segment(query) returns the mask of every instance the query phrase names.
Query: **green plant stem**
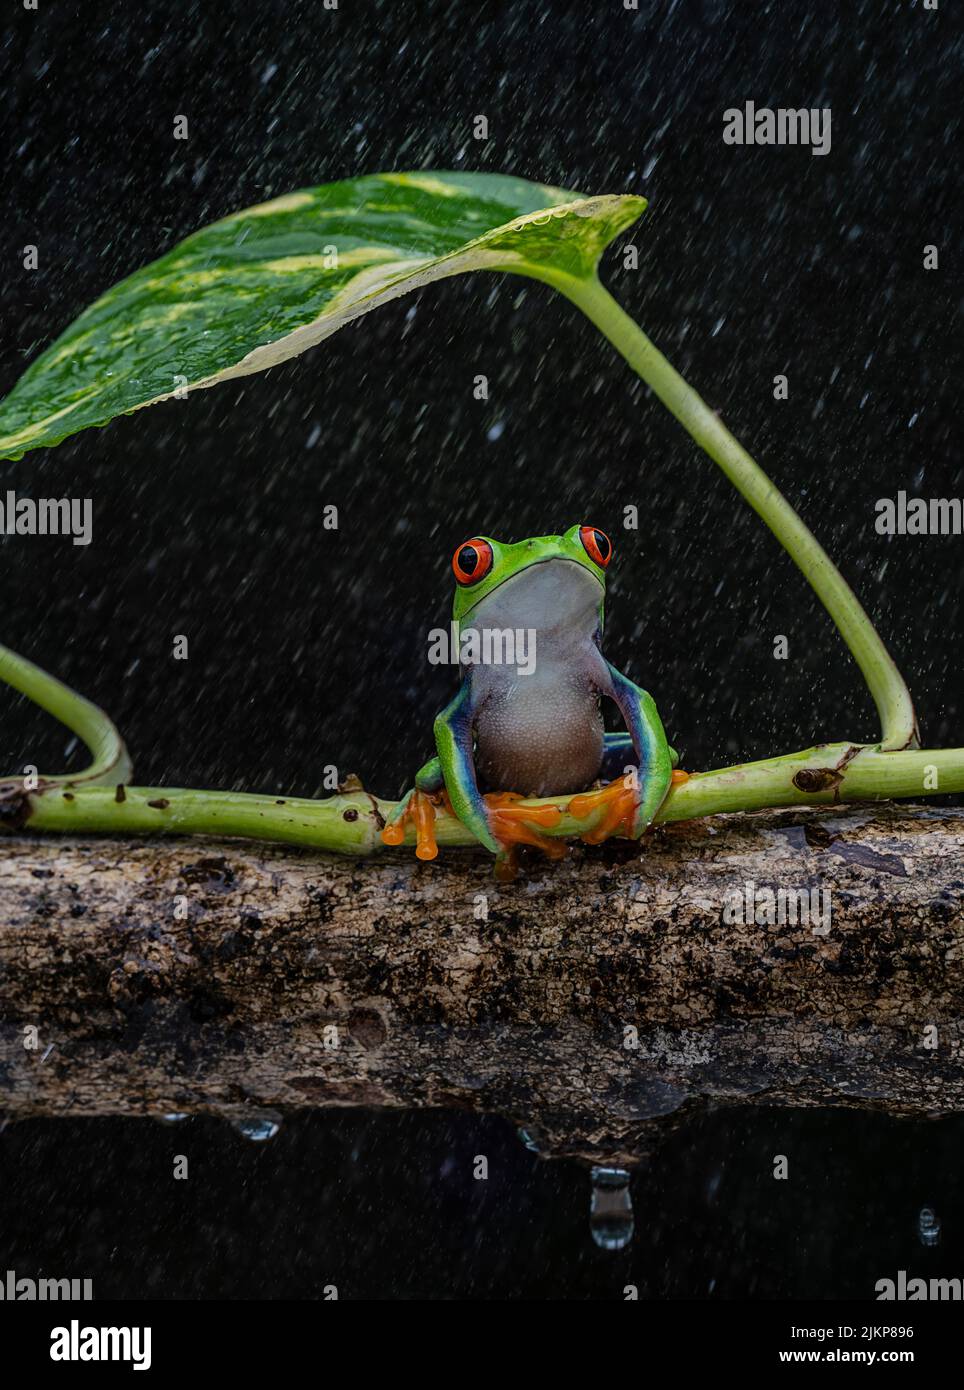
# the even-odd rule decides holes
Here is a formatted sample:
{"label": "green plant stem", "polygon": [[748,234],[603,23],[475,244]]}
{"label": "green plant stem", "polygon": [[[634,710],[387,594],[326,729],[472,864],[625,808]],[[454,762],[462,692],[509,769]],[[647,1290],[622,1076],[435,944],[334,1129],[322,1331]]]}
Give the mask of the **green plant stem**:
{"label": "green plant stem", "polygon": [[759,466],[700,397],[677,372],[596,278],[576,279],[551,270],[537,277],[556,287],[588,317],[719,467],[778,539],[810,583],[830,615],[861,670],[877,708],[881,725],[883,749],[902,749],[918,744],[914,709],[906,684],[858,599],[816,538]]}
{"label": "green plant stem", "polygon": [[136,835],[170,834],[238,837],[318,848],[346,854],[364,854],[379,846],[372,798],[360,793],[317,800],[199,789],[125,787],[120,801],[114,789],[101,787],[63,789],[55,788],[31,795],[25,804],[21,797],[17,826],[25,830]]}
{"label": "green plant stem", "polygon": [[[395,804],[358,791],[320,801],[206,790],[127,787],[120,802],[110,787],[51,788],[18,800],[17,829],[74,833],[213,835],[271,841],[352,855],[366,855],[384,848],[377,831]],[[656,821],[666,823],[725,812],[758,810],[793,805],[828,805],[840,800],[870,800],[964,791],[964,753],[960,750],[908,750],[892,753],[843,743],[824,745],[790,755],[692,775],[688,781],[673,788]],[[436,824],[437,841],[441,847],[476,845],[473,835],[455,818],[439,807]],[[545,834],[571,837],[590,829],[596,817],[578,821],[566,813],[569,797],[533,799],[528,805],[556,805],[564,812],[560,824]],[[805,792],[808,776],[810,784],[824,789]],[[414,832],[408,831],[406,844],[414,844]],[[0,826],[12,822],[0,813]]]}

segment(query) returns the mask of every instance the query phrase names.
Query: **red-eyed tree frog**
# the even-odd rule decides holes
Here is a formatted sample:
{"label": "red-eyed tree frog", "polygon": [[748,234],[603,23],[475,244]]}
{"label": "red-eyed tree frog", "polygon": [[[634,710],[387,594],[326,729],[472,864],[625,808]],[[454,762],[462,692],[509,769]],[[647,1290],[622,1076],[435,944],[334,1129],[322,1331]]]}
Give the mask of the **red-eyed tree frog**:
{"label": "red-eyed tree frog", "polygon": [[[558,807],[518,807],[522,798],[574,794],[567,811],[578,819],[593,816],[593,826],[582,838],[596,844],[614,833],[637,839],[652,822],[674,780],[683,780],[652,697],[609,664],[601,653],[606,572],[614,551],[607,535],[596,527],[575,525],[562,535],[542,536],[509,545],[485,536],[465,541],[451,561],[456,582],[452,632],[458,635],[461,683],[457,696],[433,723],[437,753],[416,775],[415,785],[392,812],[381,835],[386,844],[401,844],[409,822],[416,827],[418,858],[435,858],[434,807],[444,803],[496,858],[499,878],[514,877],[516,845],[536,845],[554,859],[566,855],[566,842],[539,833],[561,820]],[[616,703],[628,732],[605,733],[600,703],[604,695]]]}

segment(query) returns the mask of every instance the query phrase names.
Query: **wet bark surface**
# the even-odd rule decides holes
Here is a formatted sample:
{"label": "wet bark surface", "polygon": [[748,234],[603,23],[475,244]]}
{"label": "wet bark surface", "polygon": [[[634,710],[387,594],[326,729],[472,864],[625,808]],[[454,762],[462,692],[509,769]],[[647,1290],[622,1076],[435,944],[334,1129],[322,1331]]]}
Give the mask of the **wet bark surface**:
{"label": "wet bark surface", "polygon": [[[528,1130],[543,1153],[631,1163],[699,1106],[711,1104],[851,1105],[916,1116],[964,1109],[964,810],[882,805],[719,817],[660,829],[640,847],[621,842],[596,850],[577,848],[563,865],[530,859],[526,876],[510,886],[495,884],[488,856],[453,850],[426,866],[405,851],[360,862],[238,841],[6,837],[0,843],[0,1112],[10,1117],[208,1112],[235,1117],[306,1107],[447,1107],[502,1114]],[[768,892],[808,890],[811,920],[774,921]]]}

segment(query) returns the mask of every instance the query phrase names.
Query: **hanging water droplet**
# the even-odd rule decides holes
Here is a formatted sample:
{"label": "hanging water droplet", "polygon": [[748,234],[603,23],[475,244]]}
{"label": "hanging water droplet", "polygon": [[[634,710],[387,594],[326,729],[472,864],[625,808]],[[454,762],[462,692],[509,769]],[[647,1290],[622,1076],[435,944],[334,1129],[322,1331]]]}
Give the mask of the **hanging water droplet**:
{"label": "hanging water droplet", "polygon": [[926,1247],[934,1247],[939,1244],[941,1233],[941,1223],[940,1219],[933,1209],[925,1206],[920,1211],[918,1221],[919,1237],[922,1245]]}
{"label": "hanging water droplet", "polygon": [[169,1112],[156,1117],[160,1123],[171,1125],[183,1122],[191,1116],[186,1112]]}
{"label": "hanging water droplet", "polygon": [[629,1188],[630,1174],[624,1168],[595,1166],[591,1169],[592,1195],[590,1214],[590,1228],[594,1242],[602,1249],[617,1250],[624,1248],[632,1238],[634,1230],[634,1221],[631,1197]]}
{"label": "hanging water droplet", "polygon": [[275,1137],[280,1130],[280,1121],[267,1114],[263,1114],[232,1120],[233,1126],[237,1132],[250,1141],[259,1143],[267,1141]]}

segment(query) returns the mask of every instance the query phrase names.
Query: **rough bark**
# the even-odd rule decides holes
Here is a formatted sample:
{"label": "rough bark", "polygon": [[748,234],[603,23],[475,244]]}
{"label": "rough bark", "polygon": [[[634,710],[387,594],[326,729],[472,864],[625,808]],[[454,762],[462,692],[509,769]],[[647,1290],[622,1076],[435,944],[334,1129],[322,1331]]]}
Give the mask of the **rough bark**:
{"label": "rough bark", "polygon": [[[405,852],[356,862],[243,842],[21,837],[0,841],[0,1113],[11,1117],[208,1111],[236,1118],[306,1106],[441,1106],[499,1113],[537,1133],[543,1152],[630,1162],[695,1105],[714,1103],[874,1106],[905,1115],[964,1109],[964,809],[880,806],[724,816],[660,829],[640,849],[625,842],[590,851],[578,847],[563,865],[531,860],[527,879],[497,886],[487,856],[454,851],[425,866]],[[749,882],[762,887],[830,889],[833,915],[826,936],[811,926],[723,921],[725,895]]]}

